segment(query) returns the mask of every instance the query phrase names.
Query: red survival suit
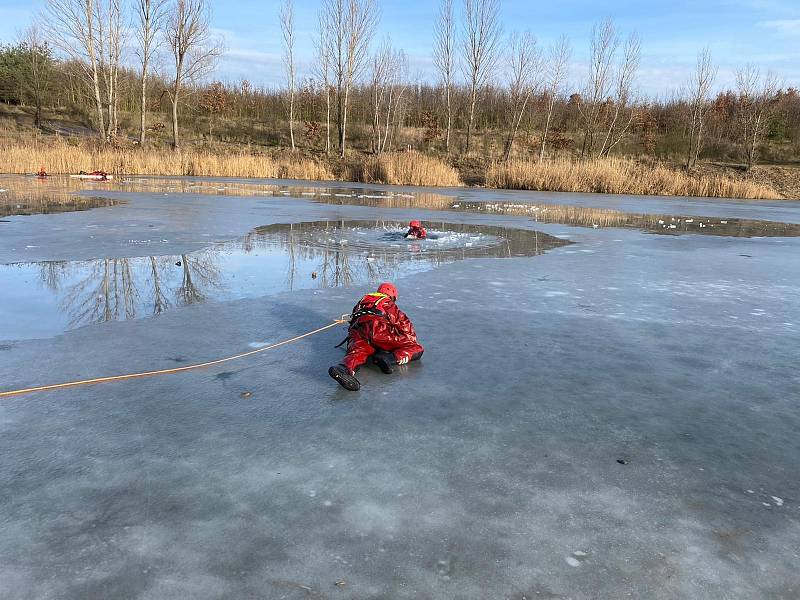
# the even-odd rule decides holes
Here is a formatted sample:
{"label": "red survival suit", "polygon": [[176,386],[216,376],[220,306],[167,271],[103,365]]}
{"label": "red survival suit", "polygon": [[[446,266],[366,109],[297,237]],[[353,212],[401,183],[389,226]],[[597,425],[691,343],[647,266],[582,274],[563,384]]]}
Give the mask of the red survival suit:
{"label": "red survival suit", "polygon": [[389,352],[393,355],[398,364],[404,364],[421,357],[425,349],[418,343],[413,325],[405,313],[397,307],[392,297],[384,293],[376,292],[368,294],[354,307],[349,327],[347,345],[347,354],[342,364],[352,372],[362,365],[377,351]]}
{"label": "red survival suit", "polygon": [[409,229],[405,236],[406,238],[419,239],[427,239],[427,231],[422,225],[420,221],[414,220],[409,223]]}

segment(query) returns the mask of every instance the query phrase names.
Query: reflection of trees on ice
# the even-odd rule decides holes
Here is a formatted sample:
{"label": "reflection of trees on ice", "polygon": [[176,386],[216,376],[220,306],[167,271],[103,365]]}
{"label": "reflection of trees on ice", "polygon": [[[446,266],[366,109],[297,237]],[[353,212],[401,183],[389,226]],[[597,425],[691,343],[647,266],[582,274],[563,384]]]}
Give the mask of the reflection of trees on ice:
{"label": "reflection of trees on ice", "polygon": [[256,229],[240,240],[218,244],[196,252],[174,256],[103,259],[90,261],[56,262],[12,266],[11,268],[33,269],[41,285],[57,298],[71,328],[89,324],[161,314],[175,307],[197,304],[213,298],[258,296],[285,289],[318,287],[329,288],[394,279],[400,274],[422,270],[472,257],[531,256],[570,242],[534,231],[510,230],[488,226],[440,223],[437,237],[422,243],[403,240],[400,224],[386,220],[354,221],[337,220],[266,226]]}
{"label": "reflection of trees on ice", "polygon": [[149,257],[151,268],[151,274],[153,305],[153,314],[156,315],[160,314],[170,308],[170,303],[166,294],[164,293],[159,269],[159,263],[157,257]]}
{"label": "reflection of trees on ice", "polygon": [[40,265],[40,277],[43,284],[49,289],[54,292],[60,291],[61,284],[61,280],[67,267],[67,263],[63,261],[50,261]]}
{"label": "reflection of trees on ice", "polygon": [[176,296],[180,304],[187,305],[203,302],[206,298],[203,289],[217,289],[220,285],[220,271],[214,262],[214,258],[210,251],[206,251],[193,255],[181,254],[181,261],[183,272],[181,285],[176,291]]}
{"label": "reflection of trees on ice", "polygon": [[[210,289],[219,289],[221,276],[213,253],[205,252],[177,257],[153,257],[106,259],[77,263],[55,262],[42,263],[39,267],[39,276],[43,285],[55,293],[60,293],[64,288],[64,295],[60,302],[61,309],[69,315],[69,329],[88,324],[136,318],[138,312],[147,309],[149,314],[158,315],[170,309],[173,304],[169,297],[174,297],[177,305],[187,305],[204,301]],[[181,267],[181,276],[178,284],[173,270],[177,262]]]}
{"label": "reflection of trees on ice", "polygon": [[136,259],[105,259],[89,263],[88,274],[71,285],[62,301],[62,305],[70,317],[69,324],[71,328],[86,324],[118,320],[122,317],[129,319],[135,317],[138,292],[132,272],[131,261]]}

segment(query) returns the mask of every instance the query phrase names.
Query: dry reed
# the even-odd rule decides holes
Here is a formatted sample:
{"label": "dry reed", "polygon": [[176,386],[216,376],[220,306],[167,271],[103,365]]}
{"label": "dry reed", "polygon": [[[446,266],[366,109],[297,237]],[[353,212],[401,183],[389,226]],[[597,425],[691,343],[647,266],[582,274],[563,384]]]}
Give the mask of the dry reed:
{"label": "dry reed", "polygon": [[401,185],[453,187],[463,185],[458,173],[455,169],[443,162],[433,157],[416,152],[398,152],[366,157],[348,165],[346,178],[356,182]]}
{"label": "dry reed", "polygon": [[[0,173],[31,173],[43,166],[49,173],[62,174],[99,169],[119,175],[205,176],[318,180],[341,179],[365,183],[446,187],[463,185],[457,170],[436,158],[416,152],[402,152],[354,158],[336,167],[336,174],[326,162],[303,156],[285,155],[268,156],[242,152],[223,154],[200,150],[183,150],[122,149],[70,144],[56,138],[48,143],[15,141],[0,143]],[[539,163],[519,160],[490,165],[486,172],[486,186],[498,188],[550,191],[759,199],[777,199],[781,197],[774,189],[754,182],[713,175],[694,176],[662,166],[649,166],[627,159],[612,158],[581,162],[562,159]]]}
{"label": "dry reed", "polygon": [[0,171],[7,173],[35,173],[42,165],[50,174],[64,174],[82,171],[102,170],[114,174],[241,177],[331,180],[335,178],[324,163],[304,157],[273,157],[242,153],[218,154],[202,151],[185,151],[100,148],[95,149],[58,142],[46,144],[3,144],[0,148]]}
{"label": "dry reed", "polygon": [[530,161],[514,161],[493,164],[486,171],[486,186],[498,188],[551,191],[671,196],[684,196],[753,199],[777,199],[781,196],[773,189],[756,183],[718,176],[694,176],[662,166],[647,166],[628,159],[609,158],[586,161],[574,161],[563,159],[538,163]]}

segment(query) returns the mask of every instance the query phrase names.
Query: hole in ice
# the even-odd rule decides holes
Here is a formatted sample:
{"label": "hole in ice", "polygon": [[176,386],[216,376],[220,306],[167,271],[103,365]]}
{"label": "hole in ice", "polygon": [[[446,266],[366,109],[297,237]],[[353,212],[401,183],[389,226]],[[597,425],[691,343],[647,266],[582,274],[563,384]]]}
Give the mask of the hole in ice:
{"label": "hole in ice", "polygon": [[[273,225],[257,228],[241,239],[216,243],[202,250],[178,255],[156,255],[76,261],[25,262],[0,265],[0,318],[4,324],[0,338],[6,340],[47,337],[86,325],[158,315],[174,309],[210,301],[227,301],[303,289],[332,288],[397,279],[406,275],[430,270],[455,261],[473,258],[506,258],[535,256],[570,243],[537,231],[428,221],[429,240],[405,240],[405,222],[381,221],[326,221]],[[258,348],[262,342],[254,341],[250,347]],[[148,243],[135,246],[144,250]]]}

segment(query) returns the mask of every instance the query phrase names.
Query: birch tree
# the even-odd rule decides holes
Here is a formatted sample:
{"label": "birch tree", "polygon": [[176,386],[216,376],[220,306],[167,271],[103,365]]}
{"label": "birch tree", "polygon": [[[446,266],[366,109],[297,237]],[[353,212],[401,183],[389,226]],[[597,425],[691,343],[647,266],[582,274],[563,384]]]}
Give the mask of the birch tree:
{"label": "birch tree", "polygon": [[320,11],[318,18],[318,37],[316,43],[316,55],[317,59],[314,71],[323,87],[325,96],[326,118],[325,156],[329,156],[331,145],[331,87],[330,78],[331,72],[330,35],[329,24],[324,11]]}
{"label": "birch tree", "polygon": [[702,146],[705,116],[708,108],[710,91],[716,77],[717,69],[713,64],[709,50],[706,48],[698,55],[696,67],[690,78],[688,85],[690,121],[689,146],[687,156],[686,169],[690,170],[696,165]]}
{"label": "birch tree", "polygon": [[509,159],[518,129],[532,97],[540,83],[541,67],[541,57],[537,47],[536,39],[529,31],[522,34],[513,33],[508,46],[509,96],[508,130],[503,157],[505,161]]}
{"label": "birch tree", "polygon": [[568,65],[571,55],[571,50],[569,42],[566,36],[562,36],[550,49],[548,57],[546,70],[545,93],[546,103],[544,124],[540,144],[539,161],[544,160],[549,132],[557,100],[562,95],[564,82],[567,74]]}
{"label": "birch tree", "polygon": [[178,109],[185,85],[197,80],[212,69],[222,50],[214,42],[210,33],[210,9],[206,0],[175,0],[168,14],[165,32],[165,38],[174,62],[174,77],[168,90],[172,107],[173,149],[179,149],[180,145],[178,115]]}
{"label": "birch tree", "polygon": [[106,131],[101,88],[100,61],[98,54],[102,54],[102,50],[97,47],[99,35],[96,21],[97,3],[103,0],[47,0],[44,13],[46,30],[55,46],[78,65],[80,66],[93,98],[96,124],[101,137],[105,139]]}
{"label": "birch tree", "polygon": [[475,112],[479,91],[487,82],[490,75],[497,63],[501,37],[501,28],[499,20],[499,0],[464,0],[462,51],[464,62],[464,71],[470,87],[470,97],[467,133],[465,147],[465,154],[469,154],[474,125]]}
{"label": "birch tree", "polygon": [[146,140],[147,94],[149,71],[153,57],[157,50],[161,39],[160,35],[166,13],[167,0],[136,0],[134,9],[138,23],[135,33],[137,44],[137,53],[140,60],[141,69],[140,102],[140,129],[139,142],[142,146]]}
{"label": "birch tree", "polygon": [[119,78],[124,40],[122,0],[106,0],[105,4],[101,2],[95,3],[96,11],[95,21],[99,24],[98,30],[101,53],[101,67],[100,72],[104,80],[105,101],[107,113],[107,122],[106,139],[110,139],[118,133],[119,85]]}
{"label": "birch tree", "polygon": [[54,61],[51,48],[43,38],[41,29],[37,24],[33,24],[25,32],[22,37],[20,46],[23,50],[23,57],[22,88],[33,103],[35,108],[34,126],[39,129],[42,124],[42,115],[45,96],[51,87],[54,70]]}
{"label": "birch tree", "polygon": [[442,0],[435,28],[434,51],[434,62],[439,74],[440,80],[444,90],[446,113],[445,151],[449,154],[450,148],[452,125],[452,97],[455,73],[456,47],[456,35],[453,0]]}
{"label": "birch tree", "polygon": [[772,72],[768,72],[762,77],[760,69],[752,64],[738,70],[736,76],[738,96],[738,113],[747,167],[749,170],[754,166],[758,156],[758,147],[762,143],[769,126],[769,120],[775,108],[779,87],[778,80]]}
{"label": "birch tree", "polygon": [[611,113],[608,117],[608,124],[599,155],[607,157],[613,148],[625,138],[633,123],[635,112],[631,106],[632,102],[633,86],[640,61],[641,51],[640,40],[636,34],[631,34],[625,42],[621,63],[614,70],[614,93]]}
{"label": "birch tree", "polygon": [[283,40],[283,60],[285,73],[287,81],[288,103],[288,115],[291,147],[292,151],[296,151],[294,132],[294,114],[296,83],[296,76],[294,54],[295,39],[294,26],[294,9],[293,0],[283,0],[280,11],[280,17]]}
{"label": "birch tree", "polygon": [[372,145],[374,154],[382,153],[386,150],[399,105],[405,92],[405,83],[407,76],[407,58],[402,50],[394,50],[388,39],[373,59],[372,79],[373,139]]}
{"label": "birch tree", "polygon": [[611,93],[611,83],[613,72],[613,61],[619,45],[619,39],[613,21],[607,19],[600,24],[593,26],[590,45],[590,56],[589,77],[581,97],[578,107],[583,125],[583,141],[581,155],[585,158],[593,153],[598,132],[598,127],[604,102]]}
{"label": "birch tree", "polygon": [[353,85],[368,63],[370,45],[378,20],[378,11],[374,0],[324,0],[323,9],[328,30],[330,34],[328,39],[329,51],[332,61],[332,68],[336,86],[337,124],[340,157],[344,158],[346,149],[347,118]]}

